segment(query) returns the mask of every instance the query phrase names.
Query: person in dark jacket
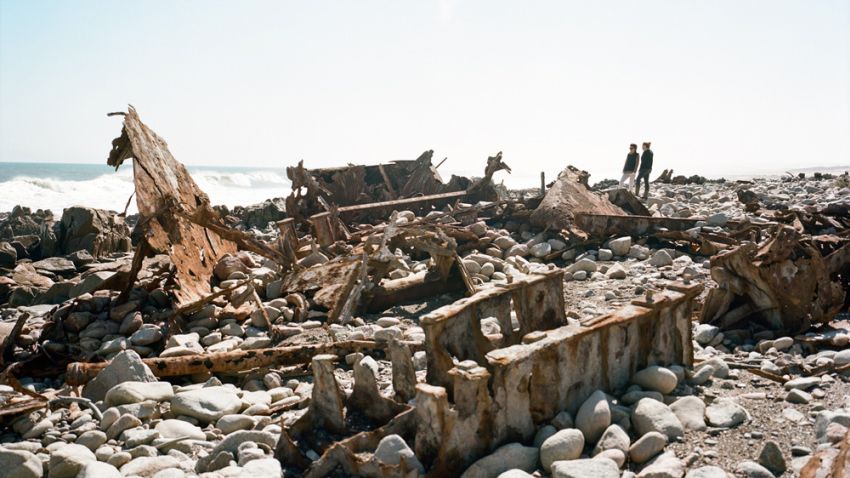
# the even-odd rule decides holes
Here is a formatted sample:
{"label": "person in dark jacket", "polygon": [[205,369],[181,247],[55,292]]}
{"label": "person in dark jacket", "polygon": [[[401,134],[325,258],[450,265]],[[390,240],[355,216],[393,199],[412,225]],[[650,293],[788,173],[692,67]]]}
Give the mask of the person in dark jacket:
{"label": "person in dark jacket", "polygon": [[640,159],[640,166],[635,188],[635,196],[639,195],[641,180],[644,180],[644,191],[643,198],[645,201],[648,197],[649,187],[649,178],[653,164],[653,153],[650,148],[651,142],[644,142],[642,146],[643,148],[643,152]]}
{"label": "person in dark jacket", "polygon": [[[636,153],[637,145],[631,143],[630,147],[623,170],[623,174],[619,184],[621,188],[626,187],[631,188],[635,181],[635,174],[638,168],[639,156],[637,152]],[[627,181],[629,185],[626,186]]]}

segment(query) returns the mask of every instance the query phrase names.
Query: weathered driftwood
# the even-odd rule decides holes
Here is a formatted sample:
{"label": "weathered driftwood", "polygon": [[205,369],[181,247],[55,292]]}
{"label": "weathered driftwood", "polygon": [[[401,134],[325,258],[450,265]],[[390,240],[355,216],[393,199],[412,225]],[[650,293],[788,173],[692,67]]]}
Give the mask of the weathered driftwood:
{"label": "weathered driftwood", "polygon": [[[369,341],[343,341],[331,343],[216,353],[164,358],[152,358],[143,360],[157,377],[163,377],[191,375],[209,372],[218,373],[231,373],[259,367],[282,366],[309,363],[316,354],[331,354],[341,358],[350,353],[386,350],[386,344]],[[89,363],[70,363],[67,368],[66,381],[69,385],[83,385],[96,376],[101,370],[107,366],[109,362]]]}
{"label": "weathered driftwood", "polygon": [[607,197],[591,191],[588,186],[587,181],[590,174],[568,165],[560,174],[558,178],[549,189],[539,206],[533,211],[530,217],[531,224],[538,227],[560,230],[565,229],[570,229],[574,221],[575,214],[582,213],[617,215],[626,215],[625,211],[610,202]]}
{"label": "weathered driftwood", "polygon": [[711,276],[718,284],[718,288],[710,290],[699,321],[730,329],[744,321],[751,322],[772,330],[795,334],[808,329],[812,324],[829,322],[844,304],[845,294],[840,283],[830,279],[830,265],[809,242],[802,240],[799,233],[789,225],[778,228],[772,237],[757,248],[752,244],[746,244],[711,258]]}

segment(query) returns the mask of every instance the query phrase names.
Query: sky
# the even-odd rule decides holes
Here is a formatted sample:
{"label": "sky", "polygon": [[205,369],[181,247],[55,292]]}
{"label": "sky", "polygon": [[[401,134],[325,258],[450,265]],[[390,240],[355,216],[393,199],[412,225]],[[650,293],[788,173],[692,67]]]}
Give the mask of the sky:
{"label": "sky", "polygon": [[105,114],[134,104],[143,120],[167,141],[175,158],[189,165],[286,167],[301,160],[314,167],[415,158],[424,150],[435,149],[435,159],[449,158],[440,171],[482,174],[486,157],[500,150],[518,178],[553,177],[568,164],[589,170],[596,179],[619,176],[629,143],[653,142],[656,169],[671,168],[682,174],[724,175],[850,164],[850,0],[741,0],[547,1],[512,2],[495,0],[381,1],[50,1],[0,0],[0,161],[104,163],[112,140],[120,131],[120,119]]}

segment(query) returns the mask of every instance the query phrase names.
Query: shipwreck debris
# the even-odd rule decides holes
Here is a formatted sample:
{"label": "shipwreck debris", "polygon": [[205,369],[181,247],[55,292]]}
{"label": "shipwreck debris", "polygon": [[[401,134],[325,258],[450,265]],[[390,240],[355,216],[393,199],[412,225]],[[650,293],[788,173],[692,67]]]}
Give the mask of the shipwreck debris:
{"label": "shipwreck debris", "polygon": [[775,230],[771,237],[758,246],[749,243],[711,257],[711,276],[718,284],[717,288],[710,290],[699,321],[723,328],[732,328],[743,323],[757,325],[769,330],[795,334],[808,329],[811,325],[830,321],[844,304],[845,292],[839,282],[833,281],[830,275],[831,270],[840,266],[832,266],[810,242],[806,240],[792,227],[784,226]]}

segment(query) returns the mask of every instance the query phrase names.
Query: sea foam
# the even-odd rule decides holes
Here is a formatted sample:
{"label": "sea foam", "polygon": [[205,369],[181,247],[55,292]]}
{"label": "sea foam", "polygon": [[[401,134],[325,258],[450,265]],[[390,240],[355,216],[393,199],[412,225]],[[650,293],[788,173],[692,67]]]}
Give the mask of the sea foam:
{"label": "sea foam", "polygon": [[[0,182],[0,211],[11,211],[14,206],[21,205],[36,209],[49,209],[59,216],[64,208],[76,205],[122,211],[134,190],[132,165],[128,164],[116,172],[107,173],[84,180],[66,180],[54,178],[42,178],[22,175]],[[212,205],[222,204],[229,207],[254,204],[273,197],[283,197],[289,194],[289,181],[283,172],[263,170],[239,172],[230,172],[204,168],[194,171],[190,168],[191,175],[199,186],[210,198]],[[129,215],[137,212],[135,197],[128,208]]]}

